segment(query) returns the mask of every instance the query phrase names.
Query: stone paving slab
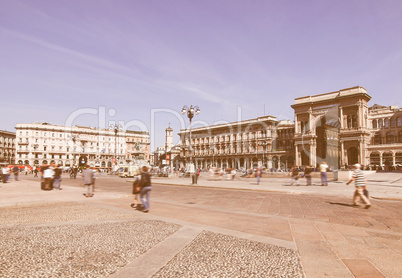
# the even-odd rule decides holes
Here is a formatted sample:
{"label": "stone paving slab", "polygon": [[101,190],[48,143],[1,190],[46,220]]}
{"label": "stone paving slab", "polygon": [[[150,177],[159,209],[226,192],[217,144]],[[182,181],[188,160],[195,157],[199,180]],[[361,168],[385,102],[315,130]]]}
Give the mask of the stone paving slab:
{"label": "stone paving slab", "polygon": [[[0,186],[0,193],[3,197],[0,201],[0,212],[16,209],[16,213],[6,213],[8,218],[19,217],[20,221],[4,221],[0,230],[17,228],[24,229],[48,229],[52,231],[58,227],[93,225],[125,222],[127,213],[127,221],[154,220],[183,227],[209,231],[219,238],[217,234],[274,245],[278,247],[289,246],[288,250],[297,250],[307,277],[367,277],[366,269],[371,269],[371,274],[380,274],[386,277],[401,277],[402,246],[401,242],[402,224],[400,216],[401,206],[399,202],[373,201],[373,207],[369,210],[351,208],[349,204],[353,187],[348,187],[350,195],[322,194],[322,190],[332,188],[336,192],[336,185],[327,187],[312,186],[311,192],[307,194],[266,190],[251,190],[244,182],[235,189],[247,190],[247,194],[239,194],[233,191],[215,190],[221,186],[172,187],[171,190],[160,186],[154,188],[151,198],[151,214],[145,214],[129,209],[131,198],[126,193],[97,191],[94,198],[82,198],[83,187],[65,186],[62,191],[43,192],[39,190],[39,183],[31,181],[8,183]],[[44,208],[36,210],[35,206],[52,204],[52,200],[64,205],[65,211],[59,209],[55,215],[60,215],[60,219],[51,215],[51,211]],[[17,209],[23,204],[27,204],[27,208],[32,208],[32,221]],[[88,210],[88,214],[76,212],[70,204],[77,204],[78,211],[91,206],[101,213],[94,213]],[[179,246],[167,257],[172,258],[172,253],[181,254],[184,249]],[[174,243],[174,232],[164,240],[171,239]],[[224,185],[227,181],[218,181],[217,185]],[[177,270],[177,264],[167,272]],[[163,240],[153,246],[164,245]],[[278,188],[287,186],[276,184]],[[38,216],[43,211],[46,216]],[[399,187],[393,187],[395,193]],[[146,250],[152,252],[152,246]],[[186,246],[192,246],[190,241]]]}
{"label": "stone paving slab", "polygon": [[[31,214],[31,206],[0,207],[3,222],[12,223],[13,226],[0,226],[0,257],[2,262],[0,268],[0,277],[106,277],[164,240],[179,229],[180,225],[154,220],[138,219],[134,220],[126,219],[122,221],[121,216],[113,211],[109,212],[105,210],[99,211],[99,207],[87,206],[78,204],[74,211],[66,211],[59,220],[58,215],[63,214],[61,209],[71,208],[73,204],[56,203],[34,204],[34,210],[41,208],[44,215]],[[33,219],[28,221],[26,217],[21,221],[16,221],[15,217],[24,214]],[[75,213],[90,216],[81,218],[78,222]],[[119,221],[111,221],[116,215]],[[51,219],[45,217],[50,215],[56,216]],[[72,217],[63,217],[70,213]],[[92,219],[89,223],[84,219]],[[94,223],[93,218],[99,218]],[[17,215],[12,211],[18,211]],[[107,217],[110,221],[104,221]]]}
{"label": "stone paving slab", "polygon": [[[185,246],[191,243],[202,230],[187,227],[183,227],[165,240],[161,242],[115,273],[108,277],[113,278],[145,277],[151,277],[161,269],[163,269],[176,254],[180,253]],[[178,277],[176,276],[167,276],[170,277]]]}
{"label": "stone paving slab", "polygon": [[155,277],[304,277],[304,275],[297,252],[293,250],[266,244],[250,241],[229,236],[210,232],[203,232],[188,245],[160,270],[152,276]]}
{"label": "stone paving slab", "polygon": [[[198,180],[196,185],[191,184],[191,179],[187,178],[179,178],[175,177],[169,178],[157,178],[153,180],[153,183],[162,184],[202,187],[235,189],[272,192],[279,192],[291,194],[316,194],[332,196],[352,196],[354,191],[354,186],[352,185],[347,186],[345,181],[330,181],[328,186],[321,186],[319,179],[313,180],[313,186],[306,186],[304,179],[300,179],[300,186],[290,186],[290,178],[262,178],[260,184],[257,184],[255,178],[244,178],[232,180],[210,180],[207,175],[204,175]],[[371,198],[386,200],[397,200],[402,201],[402,184],[398,181],[402,181],[402,174],[393,174],[389,177],[380,177],[383,179],[380,183],[374,179],[377,174],[373,174],[370,176],[373,180],[368,182],[368,188]],[[390,183],[396,180],[399,182]]]}

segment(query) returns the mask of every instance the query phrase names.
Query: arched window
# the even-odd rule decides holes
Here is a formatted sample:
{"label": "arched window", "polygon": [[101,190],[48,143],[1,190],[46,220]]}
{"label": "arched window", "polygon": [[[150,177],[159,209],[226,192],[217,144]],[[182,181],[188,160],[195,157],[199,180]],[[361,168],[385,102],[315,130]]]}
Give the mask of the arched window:
{"label": "arched window", "polygon": [[386,142],[387,144],[391,144],[395,143],[395,138],[393,132],[388,132],[386,135]]}
{"label": "arched window", "polygon": [[402,126],[402,117],[398,117],[397,120],[397,126],[400,127]]}
{"label": "arched window", "polygon": [[370,164],[373,165],[379,165],[380,163],[380,154],[376,153],[371,153],[370,156]]}
{"label": "arched window", "polygon": [[378,128],[377,127],[377,120],[373,120],[372,123],[374,129]]}
{"label": "arched window", "polygon": [[390,123],[390,125],[392,128],[396,126],[396,122],[395,118],[391,118]]}
{"label": "arched window", "polygon": [[379,119],[378,122],[378,128],[382,128],[383,126],[383,119]]}
{"label": "arched window", "polygon": [[389,128],[390,126],[390,122],[388,118],[387,117],[384,121],[384,126],[385,128]]}

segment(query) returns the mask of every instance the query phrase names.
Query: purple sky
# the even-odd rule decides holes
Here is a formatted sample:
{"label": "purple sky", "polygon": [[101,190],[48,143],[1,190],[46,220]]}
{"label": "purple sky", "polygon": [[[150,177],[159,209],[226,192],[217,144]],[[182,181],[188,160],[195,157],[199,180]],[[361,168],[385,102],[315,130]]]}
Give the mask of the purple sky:
{"label": "purple sky", "polygon": [[[183,105],[198,105],[202,111],[195,119],[209,124],[238,120],[238,110],[240,106],[242,120],[263,116],[264,112],[282,119],[293,119],[293,110],[290,106],[296,97],[330,92],[358,85],[365,87],[373,98],[369,104],[402,105],[402,1],[374,0],[294,1],[243,0],[62,0],[0,0],[0,76],[2,103],[0,111],[1,121],[0,129],[13,130],[16,123],[29,123],[33,121],[43,121],[64,125],[73,112],[89,107],[97,111],[114,109],[104,121],[120,121],[126,126],[136,130],[135,125],[155,131],[155,146],[164,145],[164,130],[171,122],[175,135],[180,128],[180,121],[172,111],[180,112]],[[100,115],[86,115],[75,117],[74,124],[98,126]],[[152,109],[166,109],[155,114],[151,125]]]}

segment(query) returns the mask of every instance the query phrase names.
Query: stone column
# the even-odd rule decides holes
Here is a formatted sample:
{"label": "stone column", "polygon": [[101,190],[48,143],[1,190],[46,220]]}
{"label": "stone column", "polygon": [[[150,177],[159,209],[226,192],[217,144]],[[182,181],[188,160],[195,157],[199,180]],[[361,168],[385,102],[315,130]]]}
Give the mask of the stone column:
{"label": "stone column", "polygon": [[364,140],[360,139],[359,142],[359,151],[360,157],[359,162],[361,165],[365,165],[365,155]]}
{"label": "stone column", "polygon": [[341,114],[339,116],[340,120],[339,118],[340,122],[340,127],[341,129],[344,128],[344,124],[343,113],[343,107],[340,107],[340,109],[339,113]]}
{"label": "stone column", "polygon": [[396,164],[396,152],[394,151],[392,151],[393,162],[393,166],[397,165]]}
{"label": "stone column", "polygon": [[345,156],[344,147],[344,141],[341,141],[341,154],[340,152],[341,158],[341,163],[342,163],[341,167],[346,164]]}
{"label": "stone column", "polygon": [[297,165],[301,165],[301,163],[299,155],[299,150],[298,145],[299,144],[295,143],[295,164]]}
{"label": "stone column", "polygon": [[384,165],[383,164],[383,152],[380,151],[380,166]]}
{"label": "stone column", "polygon": [[310,107],[308,112],[309,114],[308,128],[309,132],[312,132],[315,134],[315,132],[313,132],[313,117],[312,112],[312,108]]}
{"label": "stone column", "polygon": [[267,159],[267,168],[269,169],[273,168],[272,157],[273,156],[268,156]]}
{"label": "stone column", "polygon": [[314,155],[314,147],[312,139],[309,146],[310,157],[309,158],[309,165],[314,166],[315,166],[316,158]]}

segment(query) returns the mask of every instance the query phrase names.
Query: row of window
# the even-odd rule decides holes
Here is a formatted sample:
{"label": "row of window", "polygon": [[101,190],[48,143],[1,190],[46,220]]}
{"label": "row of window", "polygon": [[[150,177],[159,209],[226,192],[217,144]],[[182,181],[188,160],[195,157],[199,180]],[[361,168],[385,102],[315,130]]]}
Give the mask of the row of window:
{"label": "row of window", "polygon": [[402,131],[398,133],[398,136],[394,135],[394,133],[392,132],[388,132],[385,137],[382,137],[378,134],[376,134],[373,138],[373,143],[374,145],[383,144],[387,144],[402,143]]}
{"label": "row of window", "polygon": [[385,128],[402,127],[402,117],[397,117],[399,118],[394,118],[388,119],[390,118],[380,119],[376,119],[372,120],[373,129],[374,128]]}
{"label": "row of window", "polygon": [[[90,164],[92,168],[94,166],[101,167],[112,167],[112,162],[108,161],[110,162],[101,161],[103,162],[96,161],[94,165],[92,161]],[[58,165],[62,166],[66,166],[68,167],[73,165],[72,161],[66,161],[64,164],[64,162],[60,160],[61,161],[56,161]],[[43,160],[41,164],[39,160],[35,160],[33,163],[33,165],[37,165],[50,164],[48,163],[51,161]],[[24,161],[20,160],[18,162],[19,165],[30,165],[30,162],[27,160]],[[118,163],[123,164],[122,160]]]}
{"label": "row of window", "polygon": [[[59,133],[49,132],[49,137],[54,137],[54,138],[58,137],[61,138],[65,137],[68,138],[72,138],[71,134],[63,133]],[[103,137],[91,135],[84,135],[85,139],[89,137],[90,137],[91,140],[95,140],[98,139],[98,141],[102,139],[100,139],[101,137],[104,142],[106,139],[106,137],[104,135]],[[42,133],[37,131],[36,133],[35,131],[35,136],[38,137],[40,136],[47,137],[48,135],[47,131]],[[143,139],[131,138],[127,138],[128,141],[135,142],[142,142]],[[115,135],[112,135],[108,136],[109,140],[110,141],[116,137]],[[29,136],[29,132],[27,131],[26,130],[25,136]],[[23,136],[23,132],[21,130],[19,134],[21,136]],[[126,137],[124,136],[116,136],[119,138]],[[79,138],[76,139],[79,140]],[[146,140],[145,140],[146,142],[148,141]]]}

